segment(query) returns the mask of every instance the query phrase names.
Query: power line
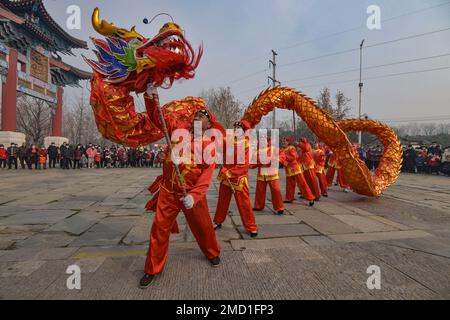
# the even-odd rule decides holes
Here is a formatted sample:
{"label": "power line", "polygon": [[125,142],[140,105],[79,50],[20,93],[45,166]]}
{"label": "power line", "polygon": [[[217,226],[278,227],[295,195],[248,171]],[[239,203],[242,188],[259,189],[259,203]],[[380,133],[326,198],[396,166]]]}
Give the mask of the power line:
{"label": "power line", "polygon": [[249,74],[240,78],[238,78],[222,85],[220,86],[222,87],[229,86],[231,84],[242,81],[260,74],[267,72],[267,69],[266,69],[253,73]]}
{"label": "power line", "polygon": [[[450,53],[444,53],[446,54],[442,54],[438,55],[412,59],[399,61],[378,65],[371,66],[363,68],[363,70],[368,70],[391,66],[408,63],[429,60],[443,57],[450,56]],[[284,81],[285,83],[289,83],[307,80],[329,76],[337,75],[354,72],[359,71],[359,68],[355,68],[353,69],[349,69],[337,72],[328,73],[312,76],[300,78]]]}
{"label": "power line", "polygon": [[[370,70],[385,67],[403,64],[414,62],[429,60],[434,59],[450,56],[450,53],[441,54],[437,55],[418,58],[398,61],[390,63],[383,64],[371,66],[363,68],[363,70]],[[337,75],[354,72],[359,71],[359,68],[352,68],[354,69],[349,69],[341,71],[336,72],[326,73],[306,77],[293,79],[284,81],[284,83],[292,83],[307,80]],[[234,94],[238,95],[260,89],[266,88],[268,85],[263,85],[255,87],[242,91],[237,92]]]}
{"label": "power line", "polygon": [[[426,36],[443,32],[450,30],[450,26],[446,28],[440,29],[418,34],[408,36],[386,41],[381,42],[366,46],[365,48],[371,48],[398,42],[412,39]],[[357,48],[353,48],[335,52],[323,55],[312,57],[305,59],[295,61],[279,65],[280,68],[286,67],[305,62],[308,62],[330,57],[360,50],[358,46]],[[252,77],[258,75],[267,71],[267,69],[262,70],[234,80],[225,85],[229,85]]]}
{"label": "power line", "polygon": [[410,117],[390,118],[382,119],[378,119],[375,121],[390,122],[398,122],[417,121],[421,120],[426,121],[428,121],[444,119],[450,118],[450,115],[443,115],[439,116],[432,116]]}
{"label": "power line", "polygon": [[259,89],[262,89],[267,87],[267,85],[263,85],[259,86],[249,89],[242,91],[238,91],[240,92],[235,93],[235,95],[238,95],[249,92]]}
{"label": "power line", "polygon": [[[450,66],[446,66],[444,67],[443,67],[428,69],[412,71],[399,73],[395,73],[377,76],[364,78],[364,81],[393,77],[414,74],[426,73],[450,69]],[[358,79],[354,78],[356,79],[343,80],[331,82],[327,82],[310,85],[304,86],[303,85],[301,89],[317,87],[322,86],[326,86],[336,84],[353,83],[359,81],[359,77]],[[246,98],[249,96],[245,97]]]}
{"label": "power line", "polygon": [[[278,48],[279,51],[291,49],[300,46],[320,40],[329,38],[346,33],[366,28],[366,26],[359,26],[361,27],[356,27],[329,34],[322,36],[306,41],[292,45]],[[449,5],[450,1],[448,1],[432,6],[421,9],[416,10],[402,14],[389,18],[380,20],[383,22],[389,22],[397,19],[427,11],[441,7]],[[243,65],[257,61],[267,57],[267,54],[263,54],[265,55],[255,56],[255,57],[240,63],[234,67],[228,68],[227,72],[237,69]]]}
{"label": "power line", "polygon": [[[450,69],[450,65],[445,67],[436,68],[430,69],[420,70],[408,72],[396,73],[384,75],[365,78],[363,79],[364,81],[371,80],[386,78],[398,76],[414,74],[431,72],[444,70],[449,69]],[[350,80],[345,80],[332,82],[317,84],[305,86],[302,86],[302,88],[308,88],[326,85],[347,83],[359,81],[359,79],[348,79]]]}
{"label": "power line", "polygon": [[[355,27],[344,30],[326,35],[322,36],[306,41],[302,42],[289,46],[279,48],[280,51],[285,50],[291,49],[296,47],[305,45],[316,41],[325,39],[329,38],[350,32],[358,30],[364,29],[367,27],[365,26],[358,26],[360,27]],[[437,5],[421,9],[406,13],[400,15],[385,19],[382,19],[381,22],[387,22],[391,21],[407,16],[412,15],[444,6],[450,5],[450,1],[446,1],[448,2],[441,3]]]}
{"label": "power line", "polygon": [[[435,30],[423,33],[399,38],[393,40],[385,41],[366,46],[365,47],[366,49],[380,46],[393,43],[416,38],[422,37],[433,34],[444,32],[450,30],[450,27],[441,29]],[[307,62],[318,60],[324,58],[343,54],[351,52],[357,51],[361,48],[357,47],[358,48],[353,48],[324,55],[309,58],[295,61],[288,63],[279,65],[280,68],[297,64]]]}

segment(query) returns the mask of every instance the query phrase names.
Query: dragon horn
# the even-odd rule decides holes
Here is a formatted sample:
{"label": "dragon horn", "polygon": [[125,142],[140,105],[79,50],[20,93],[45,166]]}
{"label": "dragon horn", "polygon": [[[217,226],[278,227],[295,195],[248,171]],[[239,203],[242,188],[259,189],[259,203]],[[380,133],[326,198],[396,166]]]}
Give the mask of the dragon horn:
{"label": "dragon horn", "polygon": [[135,27],[131,28],[131,30],[128,30],[114,26],[113,24],[103,20],[100,21],[100,12],[99,8],[95,8],[92,15],[92,24],[95,30],[100,34],[104,36],[114,36],[119,37],[125,39],[137,38],[143,40],[144,38],[143,36],[136,32]]}

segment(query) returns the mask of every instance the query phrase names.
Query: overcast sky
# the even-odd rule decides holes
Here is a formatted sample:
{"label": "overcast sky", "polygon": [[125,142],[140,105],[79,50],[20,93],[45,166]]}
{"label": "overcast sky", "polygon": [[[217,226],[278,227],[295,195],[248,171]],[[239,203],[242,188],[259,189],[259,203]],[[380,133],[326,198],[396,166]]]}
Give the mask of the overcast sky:
{"label": "overcast sky", "polygon": [[[272,72],[268,67],[272,48],[278,51],[277,61],[279,65],[277,78],[284,85],[293,87],[316,99],[321,89],[327,85],[333,92],[340,89],[349,97],[353,115],[358,115],[358,71],[312,78],[316,76],[359,68],[359,54],[357,50],[324,58],[290,64],[295,62],[357,48],[364,37],[366,46],[450,27],[450,1],[444,0],[224,0],[217,1],[195,0],[96,0],[45,0],[46,7],[60,25],[66,29],[67,7],[74,4],[79,5],[82,11],[82,30],[67,30],[71,35],[89,41],[89,36],[97,36],[90,24],[90,18],[93,8],[97,5],[101,10],[101,17],[119,26],[128,28],[135,25],[140,33],[148,37],[153,36],[167,19],[161,16],[150,26],[142,24],[143,17],[152,17],[159,12],[169,12],[186,31],[186,36],[193,46],[204,45],[204,55],[195,79],[177,83],[169,90],[161,92],[161,101],[168,101],[190,95],[199,95],[203,89],[225,86],[230,86],[238,99],[246,105],[267,85],[267,78]],[[450,120],[450,69],[386,77],[387,75],[450,67],[450,30],[367,48],[364,52],[364,66],[370,67],[442,55],[447,56],[363,70],[363,78],[380,78],[366,80],[363,95],[363,112],[376,119],[385,120],[439,118]],[[366,26],[367,9],[371,4],[381,7],[382,29],[370,31]],[[76,50],[77,57],[63,57],[65,61],[85,70],[90,70],[80,57],[80,52],[92,57],[92,53],[85,50]],[[81,89],[67,91],[68,100],[81,93]]]}

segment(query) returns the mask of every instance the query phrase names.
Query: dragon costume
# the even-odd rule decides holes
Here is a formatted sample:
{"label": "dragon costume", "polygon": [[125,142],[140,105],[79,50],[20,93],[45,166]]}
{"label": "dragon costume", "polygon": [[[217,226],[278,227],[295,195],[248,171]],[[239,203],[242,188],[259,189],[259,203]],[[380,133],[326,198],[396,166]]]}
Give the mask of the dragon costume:
{"label": "dragon costume", "polygon": [[[93,68],[94,72],[91,84],[91,102],[99,131],[105,138],[121,144],[132,146],[151,143],[163,139],[163,133],[152,124],[147,113],[136,113],[132,93],[143,94],[149,84],[158,87],[167,89],[171,87],[175,80],[193,78],[202,55],[202,46],[195,52],[185,37],[184,32],[177,24],[171,22],[164,25],[154,38],[146,38],[138,33],[134,27],[129,30],[117,27],[105,21],[99,21],[99,12],[97,8],[93,15],[92,22],[96,31],[107,38],[103,40],[93,38],[98,61],[86,59],[87,63]],[[332,149],[340,161],[345,179],[355,193],[377,197],[392,184],[396,181],[400,173],[402,161],[402,148],[398,138],[392,129],[378,122],[365,120],[335,120],[314,101],[302,93],[291,88],[277,87],[262,92],[248,107],[241,121],[248,121],[253,128],[260,122],[262,117],[268,114],[275,108],[294,110],[303,120],[319,139]],[[378,167],[373,175],[355,153],[346,134],[351,131],[363,131],[375,135],[384,146],[384,152]],[[188,97],[183,100],[173,101],[162,107],[165,117],[182,120],[179,125],[192,122],[193,115],[205,105],[201,98]]]}

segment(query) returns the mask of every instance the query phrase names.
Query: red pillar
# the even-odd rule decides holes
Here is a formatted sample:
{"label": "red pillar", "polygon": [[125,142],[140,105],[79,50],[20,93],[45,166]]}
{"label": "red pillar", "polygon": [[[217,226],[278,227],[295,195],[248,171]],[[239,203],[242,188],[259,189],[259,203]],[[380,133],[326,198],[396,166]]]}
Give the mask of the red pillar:
{"label": "red pillar", "polygon": [[15,132],[17,127],[16,125],[17,119],[16,120],[17,114],[17,74],[18,54],[17,50],[11,48],[9,51],[9,62],[8,71],[5,82],[2,87],[2,131],[11,131]]}
{"label": "red pillar", "polygon": [[62,135],[62,114],[63,92],[63,88],[59,87],[57,89],[57,104],[55,114],[53,115],[52,128],[52,136],[59,137],[63,136]]}

